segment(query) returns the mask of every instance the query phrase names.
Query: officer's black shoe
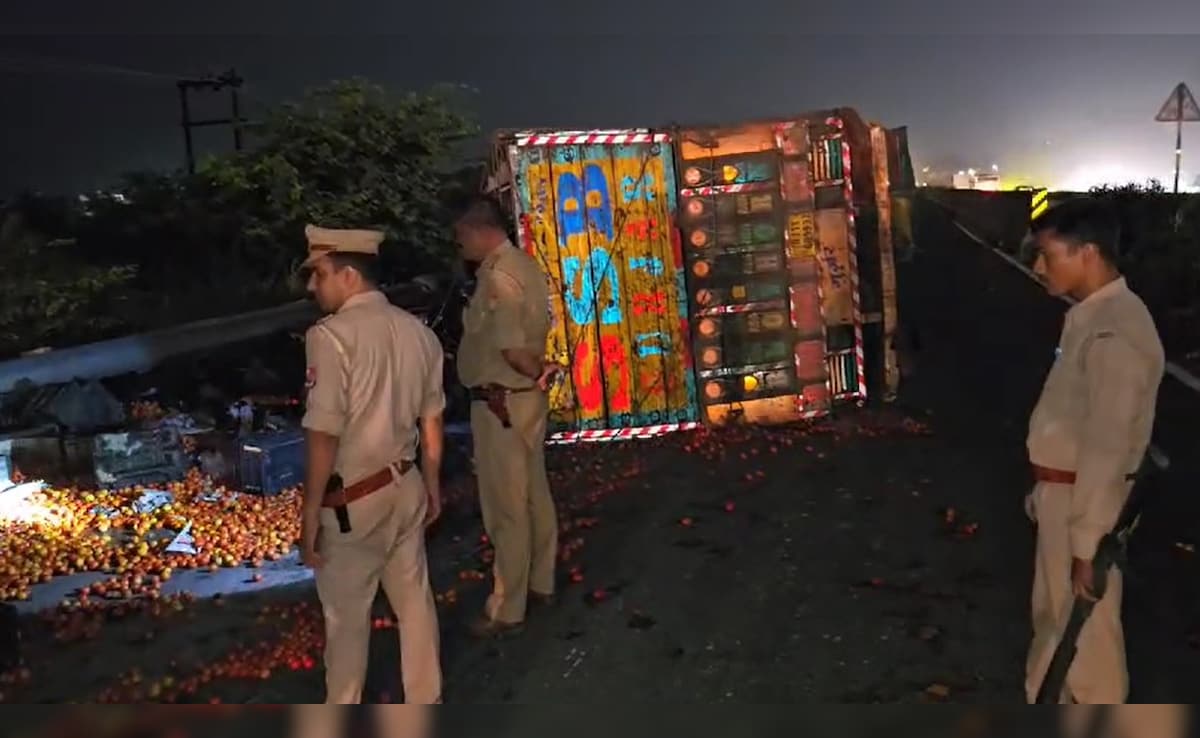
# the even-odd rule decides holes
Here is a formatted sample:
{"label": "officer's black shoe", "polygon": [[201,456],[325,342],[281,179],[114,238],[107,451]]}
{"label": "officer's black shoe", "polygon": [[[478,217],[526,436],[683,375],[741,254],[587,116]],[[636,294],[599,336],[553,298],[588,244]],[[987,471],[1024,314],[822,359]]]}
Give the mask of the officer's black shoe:
{"label": "officer's black shoe", "polygon": [[555,594],[548,594],[530,591],[527,596],[527,607],[532,610],[550,608],[557,604],[558,600]]}

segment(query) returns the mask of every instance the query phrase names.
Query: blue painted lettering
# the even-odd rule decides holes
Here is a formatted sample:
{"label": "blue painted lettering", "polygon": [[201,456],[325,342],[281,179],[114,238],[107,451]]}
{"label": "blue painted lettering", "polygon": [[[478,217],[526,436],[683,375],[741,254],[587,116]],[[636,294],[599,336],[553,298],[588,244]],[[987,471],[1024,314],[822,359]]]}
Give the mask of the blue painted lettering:
{"label": "blue painted lettering", "polygon": [[641,199],[651,202],[656,199],[655,179],[652,173],[646,172],[638,181],[631,175],[624,176],[622,180],[622,196],[625,203]]}
{"label": "blue painted lettering", "polygon": [[607,282],[608,286],[607,304],[601,310],[601,325],[615,325],[621,322],[622,314],[619,302],[620,291],[618,274],[613,260],[606,250],[602,248],[593,248],[590,257],[590,263],[593,276],[593,284],[598,288]]}
{"label": "blue painted lettering", "polygon": [[584,185],[588,224],[598,232],[604,234],[610,242],[614,236],[611,198],[607,177],[599,165],[595,164],[587,164],[584,168]]}
{"label": "blue painted lettering", "polygon": [[629,268],[631,271],[644,270],[653,276],[659,276],[663,274],[664,269],[662,260],[655,257],[631,257],[629,260]]}
{"label": "blue painted lettering", "polygon": [[564,172],[559,177],[557,189],[558,204],[557,208],[559,245],[566,247],[569,237],[586,233],[586,226],[583,205],[582,186],[577,176],[572,172]]}
{"label": "blue painted lettering", "polygon": [[[602,248],[594,248],[589,257],[588,269],[583,269],[580,257],[571,256],[562,258],[561,265],[566,291],[565,299],[567,310],[575,324],[582,326],[590,325],[595,320],[597,286],[608,283],[606,302],[600,313],[601,325],[612,325],[621,323],[622,313],[618,299],[620,294],[618,274],[608,252]],[[576,290],[576,276],[581,279]]]}
{"label": "blue painted lettering", "polygon": [[646,358],[652,356],[659,356],[670,350],[670,343],[669,336],[661,332],[636,334],[635,341],[637,353],[640,358]]}

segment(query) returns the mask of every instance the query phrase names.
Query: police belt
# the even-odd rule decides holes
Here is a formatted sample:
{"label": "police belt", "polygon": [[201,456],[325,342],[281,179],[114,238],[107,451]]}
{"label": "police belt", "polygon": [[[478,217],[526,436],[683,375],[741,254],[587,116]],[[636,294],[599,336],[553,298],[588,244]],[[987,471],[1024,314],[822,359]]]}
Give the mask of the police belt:
{"label": "police belt", "polygon": [[469,387],[468,391],[471,402],[487,402],[491,400],[498,394],[519,394],[534,391],[539,389],[537,385],[523,388],[512,388],[493,383],[484,385]]}
{"label": "police belt", "polygon": [[328,508],[343,508],[351,503],[385,487],[394,480],[393,468],[401,477],[414,467],[414,462],[410,460],[404,460],[386,467],[346,487],[337,486],[327,492],[322,501],[322,506]]}
{"label": "police belt", "polygon": [[[1076,480],[1076,472],[1056,469],[1041,466],[1034,464],[1032,467],[1033,477],[1036,482],[1051,484],[1070,485],[1074,484]],[[1125,475],[1125,481],[1134,481],[1137,477],[1137,473],[1130,473]]]}

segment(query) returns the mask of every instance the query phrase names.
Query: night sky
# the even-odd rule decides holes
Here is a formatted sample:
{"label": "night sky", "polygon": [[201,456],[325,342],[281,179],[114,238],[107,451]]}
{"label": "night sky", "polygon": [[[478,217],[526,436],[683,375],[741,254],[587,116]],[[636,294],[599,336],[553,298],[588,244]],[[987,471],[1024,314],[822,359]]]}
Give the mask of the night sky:
{"label": "night sky", "polygon": [[[1099,180],[1172,179],[1174,127],[1152,119],[1176,83],[1186,80],[1200,93],[1200,3],[1193,0],[1054,2],[960,0],[947,12],[928,2],[692,2],[609,4],[445,2],[414,10],[406,2],[341,4],[311,0],[203,3],[183,8],[172,2],[27,2],[0,12],[0,93],[3,105],[0,197],[26,187],[56,192],[102,187],[124,170],[181,167],[182,148],[175,78],[233,66],[247,79],[248,108],[295,96],[306,86],[357,75],[396,89],[422,88],[438,82],[461,83],[475,89],[461,93],[485,128],[528,126],[576,128],[727,122],[845,105],[889,126],[908,125],[915,165],[954,168],[1000,166],[1003,174],[1053,186],[1085,186]],[[1191,184],[1200,172],[1200,124],[1184,129],[1184,184]],[[200,133],[202,153],[229,149],[227,130]],[[197,116],[224,115],[225,98],[197,99]]]}

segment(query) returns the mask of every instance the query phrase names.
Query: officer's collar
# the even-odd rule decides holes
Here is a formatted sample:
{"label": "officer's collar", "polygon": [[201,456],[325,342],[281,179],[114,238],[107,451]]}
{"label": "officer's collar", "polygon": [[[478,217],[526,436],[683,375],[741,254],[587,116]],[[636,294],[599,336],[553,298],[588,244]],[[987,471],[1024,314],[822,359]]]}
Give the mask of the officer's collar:
{"label": "officer's collar", "polygon": [[1119,276],[1086,297],[1077,304],[1081,306],[1089,305],[1101,302],[1110,297],[1127,290],[1127,283],[1125,277]]}
{"label": "officer's collar", "polygon": [[511,241],[507,238],[489,252],[480,263],[480,267],[488,267],[494,264],[502,255],[506,250],[515,248]]}
{"label": "officer's collar", "polygon": [[348,298],[338,310],[339,313],[355,307],[380,302],[387,302],[387,298],[381,291],[375,290],[372,290],[356,294]]}
{"label": "officer's collar", "polygon": [[1068,317],[1073,320],[1078,320],[1092,313],[1096,307],[1110,298],[1128,289],[1126,280],[1122,275],[1105,285],[1073,305],[1068,312]]}

